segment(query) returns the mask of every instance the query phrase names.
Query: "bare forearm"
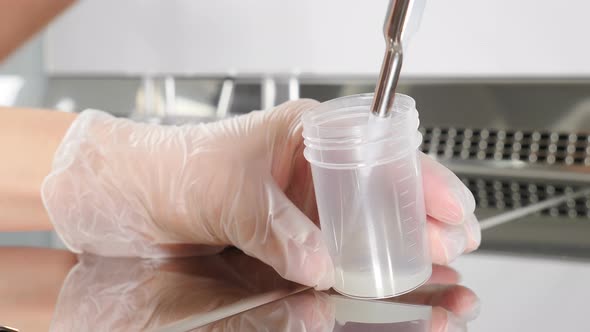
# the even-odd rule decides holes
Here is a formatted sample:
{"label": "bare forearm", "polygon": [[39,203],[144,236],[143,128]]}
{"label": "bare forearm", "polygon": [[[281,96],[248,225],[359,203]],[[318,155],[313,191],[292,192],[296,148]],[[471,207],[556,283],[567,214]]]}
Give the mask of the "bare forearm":
{"label": "bare forearm", "polygon": [[24,109],[0,108],[0,161],[0,215],[0,231],[10,231],[41,230],[50,229],[51,225],[41,200],[40,191],[41,184],[45,176],[50,172],[53,155],[67,130],[75,118],[74,114],[51,111]]}
{"label": "bare forearm", "polygon": [[76,0],[0,0],[0,62],[4,60],[8,55],[28,39],[42,29],[55,17],[65,10],[69,6]]}

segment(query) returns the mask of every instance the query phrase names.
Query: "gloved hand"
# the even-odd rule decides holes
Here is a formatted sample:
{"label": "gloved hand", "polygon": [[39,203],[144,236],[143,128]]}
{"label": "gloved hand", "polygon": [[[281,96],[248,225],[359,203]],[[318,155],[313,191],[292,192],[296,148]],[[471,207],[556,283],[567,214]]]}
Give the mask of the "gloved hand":
{"label": "gloved hand", "polygon": [[[233,245],[268,264],[287,279],[322,289],[333,285],[333,267],[319,229],[314,223],[318,221],[310,169],[303,155],[300,115],[318,103],[308,99],[284,104],[271,111],[256,112],[214,123],[176,127],[137,123],[124,119],[118,119],[99,111],[85,111],[75,120],[55,155],[52,172],[45,179],[42,189],[43,201],[56,230],[70,250],[101,255],[155,257],[214,253],[228,245]],[[472,195],[452,173],[428,157],[423,156],[423,169],[426,206],[429,217],[428,229],[435,263],[447,263],[463,252],[475,249],[480,241],[479,225],[473,214],[475,204]]]}

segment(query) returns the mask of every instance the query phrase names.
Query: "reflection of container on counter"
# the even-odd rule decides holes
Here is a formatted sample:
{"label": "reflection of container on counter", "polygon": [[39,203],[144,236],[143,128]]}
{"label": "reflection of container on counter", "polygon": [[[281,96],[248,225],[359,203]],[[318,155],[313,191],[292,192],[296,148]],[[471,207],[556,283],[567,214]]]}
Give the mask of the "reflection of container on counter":
{"label": "reflection of container on counter", "polygon": [[394,296],[412,290],[426,281],[431,273],[431,260],[426,236],[425,221],[426,217],[418,152],[422,137],[417,130],[419,122],[414,100],[407,96],[397,94],[391,117],[379,120],[378,125],[369,126],[370,108],[373,97],[371,93],[335,99],[320,105],[303,116],[303,135],[305,139],[305,156],[312,166],[313,179],[322,230],[335,267],[335,289],[346,295],[362,298],[382,298]]}
{"label": "reflection of container on counter", "polygon": [[334,295],[329,298],[335,309],[335,323],[334,332],[394,331],[413,332],[426,332],[431,330],[432,322],[432,308],[428,306],[413,305],[375,301],[358,300],[347,298],[340,296]]}

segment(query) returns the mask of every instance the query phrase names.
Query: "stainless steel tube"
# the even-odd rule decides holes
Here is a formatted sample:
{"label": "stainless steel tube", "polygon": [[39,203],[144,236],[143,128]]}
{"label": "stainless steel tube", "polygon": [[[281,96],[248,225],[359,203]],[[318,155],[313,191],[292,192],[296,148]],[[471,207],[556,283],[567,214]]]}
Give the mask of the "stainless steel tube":
{"label": "stainless steel tube", "polygon": [[378,81],[376,87],[371,112],[375,115],[381,117],[387,117],[392,109],[403,61],[402,34],[407,21],[408,8],[410,7],[412,0],[391,0],[384,26],[384,34],[386,42],[386,49]]}

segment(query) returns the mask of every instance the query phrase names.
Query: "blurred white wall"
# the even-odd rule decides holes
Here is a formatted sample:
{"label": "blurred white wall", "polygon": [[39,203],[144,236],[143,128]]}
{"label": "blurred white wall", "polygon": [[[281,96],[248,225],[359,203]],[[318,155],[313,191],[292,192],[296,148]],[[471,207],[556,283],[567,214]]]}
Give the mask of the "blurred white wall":
{"label": "blurred white wall", "polygon": [[[374,77],[379,70],[384,43],[380,32],[388,0],[359,1],[355,0],[281,0],[228,0],[206,1],[182,0],[151,1],[139,0],[87,0],[81,2],[52,26],[48,34],[47,67],[50,72],[60,74],[110,74],[163,73],[220,76],[231,74],[246,76],[301,74],[305,76]],[[590,3],[585,0],[428,0],[420,31],[416,34],[405,60],[404,74],[406,78],[476,78],[505,77],[529,78],[546,77],[573,78],[590,77],[590,44],[586,42],[590,24],[587,19]]]}

